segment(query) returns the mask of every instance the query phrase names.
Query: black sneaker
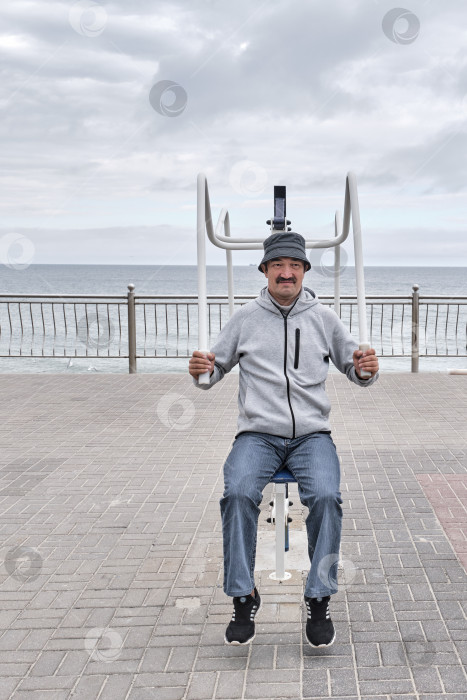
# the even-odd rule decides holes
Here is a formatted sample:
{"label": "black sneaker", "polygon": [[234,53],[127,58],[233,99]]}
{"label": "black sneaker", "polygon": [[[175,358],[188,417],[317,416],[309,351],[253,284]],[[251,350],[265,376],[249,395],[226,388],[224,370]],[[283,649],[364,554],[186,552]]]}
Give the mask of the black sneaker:
{"label": "black sneaker", "polygon": [[319,598],[309,598],[305,596],[305,603],[307,611],[306,636],[308,643],[313,647],[326,647],[332,645],[335,639],[335,632],[329,611],[329,604],[330,596]]}
{"label": "black sneaker", "polygon": [[254,590],[254,597],[250,595],[233,598],[234,609],[232,618],[226,630],[225,637],[225,643],[231,645],[245,645],[251,642],[255,636],[255,626],[254,619],[261,606],[261,599],[256,587]]}

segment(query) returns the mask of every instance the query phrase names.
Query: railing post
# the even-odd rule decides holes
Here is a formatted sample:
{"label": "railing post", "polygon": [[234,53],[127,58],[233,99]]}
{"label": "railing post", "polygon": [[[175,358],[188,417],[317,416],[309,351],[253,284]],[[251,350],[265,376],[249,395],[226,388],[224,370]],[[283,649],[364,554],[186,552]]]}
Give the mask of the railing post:
{"label": "railing post", "polygon": [[128,342],[129,368],[129,373],[137,373],[136,352],[136,330],[135,307],[135,292],[134,294],[135,285],[130,283],[128,286]]}
{"label": "railing post", "polygon": [[414,284],[412,288],[413,289],[412,298],[412,350],[411,371],[414,373],[418,373],[419,369],[419,285]]}

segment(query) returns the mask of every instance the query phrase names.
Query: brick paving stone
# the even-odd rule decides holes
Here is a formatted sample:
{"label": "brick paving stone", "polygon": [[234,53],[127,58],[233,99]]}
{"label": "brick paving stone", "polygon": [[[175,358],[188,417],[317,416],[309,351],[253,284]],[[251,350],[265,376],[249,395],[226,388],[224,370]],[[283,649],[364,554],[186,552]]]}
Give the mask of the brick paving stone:
{"label": "brick paving stone", "polygon": [[467,474],[435,474],[418,474],[417,478],[433,508],[444,530],[448,536],[459,559],[467,571],[467,531],[464,525],[467,520]]}
{"label": "brick paving stone", "polygon": [[319,669],[323,668],[325,669],[342,668],[344,669],[353,668],[353,659],[349,656],[331,655],[328,650],[323,649],[322,651],[318,650],[312,655],[304,655],[303,660],[303,665],[304,669]]}
{"label": "brick paving stone", "polygon": [[56,674],[65,676],[72,675],[76,677],[82,673],[89,661],[89,653],[86,651],[81,649],[78,651],[67,651],[67,652],[59,668],[57,669]]}
{"label": "brick paving stone", "polygon": [[198,658],[238,658],[238,657],[247,659],[250,653],[252,647],[248,646],[230,646],[222,644],[223,645],[207,646],[198,647]]}
{"label": "brick paving stone", "polygon": [[197,647],[180,647],[173,649],[170,659],[167,665],[166,670],[170,672],[178,672],[191,671],[194,663],[197,652]]}
{"label": "brick paving stone", "polygon": [[[342,700],[429,700],[465,698],[467,591],[466,573],[467,385],[465,377],[424,373],[383,375],[368,391],[352,385],[340,374],[330,374],[326,385],[332,403],[331,424],[342,467],[343,523],[342,555],[355,566],[355,578],[332,598],[332,613],[338,637],[330,649],[312,650],[303,637],[303,573],[294,571],[291,582],[277,583],[268,578],[269,572],[255,572],[268,614],[257,622],[257,635],[251,648],[224,646],[223,637],[232,603],[222,592],[222,541],[218,501],[222,493],[222,466],[235,434],[238,377],[232,373],[208,393],[195,390],[188,375],[0,375],[3,402],[0,408],[0,497],[2,501],[0,528],[5,554],[19,545],[28,546],[39,562],[34,580],[19,580],[3,571],[0,581],[0,699],[67,696],[119,700],[191,700],[217,697],[229,700],[244,699],[330,697]],[[160,398],[175,392],[193,402],[195,417],[186,430],[169,429],[159,421],[155,409]],[[84,645],[92,628],[112,630],[122,642],[114,661],[94,660]],[[294,489],[294,526],[303,527],[303,512]],[[271,486],[266,487],[259,527],[265,529]]]}
{"label": "brick paving stone", "polygon": [[0,700],[6,700],[10,697],[14,690],[18,685],[21,679],[17,678],[2,678],[0,685]]}
{"label": "brick paving stone", "polygon": [[373,680],[410,679],[410,668],[403,666],[376,666],[372,667],[357,668],[357,672],[359,680]]}
{"label": "brick paving stone", "polygon": [[99,700],[126,700],[132,681],[131,675],[124,674],[126,675],[116,675],[108,678],[99,697]]}
{"label": "brick paving stone", "polygon": [[436,668],[422,667],[415,667],[412,668],[415,684],[419,692],[438,693],[442,693],[443,691],[441,680]]}
{"label": "brick paving stone", "polygon": [[81,677],[78,681],[73,690],[73,700],[77,698],[80,700],[88,700],[88,698],[98,696],[106,680],[106,675],[94,675],[92,676]]}
{"label": "brick paving stone", "polygon": [[217,674],[214,672],[194,672],[191,676],[188,688],[187,699],[192,700],[205,700],[205,698],[211,698],[213,694],[217,679]]}
{"label": "brick paving stone", "polygon": [[30,690],[34,690],[38,691],[42,690],[47,691],[61,689],[72,689],[76,682],[76,675],[71,676],[30,676],[22,680],[18,686],[21,691]]}
{"label": "brick paving stone", "polygon": [[242,698],[245,675],[245,671],[221,671],[218,677],[218,681],[215,693],[216,698],[228,699],[232,700],[235,698]]}
{"label": "brick paving stone", "polygon": [[327,697],[330,693],[330,678],[327,669],[308,669],[303,671],[303,698],[322,697]]}
{"label": "brick paving stone", "polygon": [[334,668],[329,671],[331,687],[331,692],[332,696],[345,694],[357,694],[357,683],[354,669],[342,668]]}
{"label": "brick paving stone", "polygon": [[[42,696],[43,698],[44,694],[43,691],[26,691],[16,690],[13,696],[16,700],[36,700]],[[47,698],[51,700],[66,700],[66,698],[70,697],[68,691],[56,690],[58,691],[51,691],[47,692]],[[84,696],[80,696],[81,698]]]}
{"label": "brick paving stone", "polygon": [[289,645],[285,646],[278,646],[276,652],[276,668],[279,669],[283,668],[286,669],[300,669],[302,661],[299,645]]}
{"label": "brick paving stone", "polygon": [[[419,696],[420,700],[465,700],[465,691],[464,693],[442,694],[420,694]],[[398,699],[402,700],[402,698]]]}
{"label": "brick paving stone", "polygon": [[[274,646],[256,645],[252,647],[249,662],[249,669],[273,669],[276,654],[280,650]],[[297,649],[297,645],[293,648]]]}
{"label": "brick paving stone", "polygon": [[360,668],[364,666],[380,666],[380,655],[377,642],[369,643],[358,643],[354,643],[354,648],[357,668]]}
{"label": "brick paving stone", "polygon": [[135,685],[131,690],[126,700],[181,700],[185,697],[186,689],[185,687],[164,687],[155,689],[151,687],[139,687]]}
{"label": "brick paving stone", "polygon": [[16,649],[24,640],[28,634],[28,630],[13,630],[9,631],[7,630],[0,638],[0,652],[6,650],[12,649]]}
{"label": "brick paving stone", "polygon": [[248,675],[248,682],[253,684],[254,683],[260,684],[269,683],[282,683],[295,682],[297,678],[297,674],[295,670],[285,670],[279,669],[275,670],[267,669],[250,669]]}
{"label": "brick paving stone", "polygon": [[3,651],[1,654],[2,660],[7,663],[11,662],[12,663],[18,662],[25,663],[32,665],[36,659],[37,655],[34,651],[24,651],[19,650],[15,651]]}
{"label": "brick paving stone", "polygon": [[198,656],[194,670],[199,671],[236,671],[245,670],[248,665],[248,661],[247,657],[235,657],[230,658],[216,657],[203,658]]}
{"label": "brick paving stone", "polygon": [[247,683],[244,696],[245,700],[265,700],[271,698],[289,698],[294,699],[300,696],[300,685],[298,682],[294,683],[283,683],[277,684],[271,683],[251,684]]}
{"label": "brick paving stone", "polygon": [[438,666],[437,669],[446,693],[457,693],[463,691],[464,693],[467,683],[467,675],[466,670],[459,665],[454,665],[450,666],[446,665],[447,666]]}
{"label": "brick paving stone", "polygon": [[64,658],[66,653],[62,651],[43,651],[30,671],[30,674],[34,676],[48,676],[53,675]]}
{"label": "brick paving stone", "polygon": [[168,687],[182,687],[186,688],[189,682],[190,676],[188,673],[162,673],[164,672],[144,673],[141,672],[135,675],[136,679],[135,684],[141,687],[163,688]]}
{"label": "brick paving stone", "polygon": [[365,695],[377,693],[384,694],[404,693],[406,694],[411,692],[414,690],[412,680],[396,679],[387,680],[359,681],[360,694]]}

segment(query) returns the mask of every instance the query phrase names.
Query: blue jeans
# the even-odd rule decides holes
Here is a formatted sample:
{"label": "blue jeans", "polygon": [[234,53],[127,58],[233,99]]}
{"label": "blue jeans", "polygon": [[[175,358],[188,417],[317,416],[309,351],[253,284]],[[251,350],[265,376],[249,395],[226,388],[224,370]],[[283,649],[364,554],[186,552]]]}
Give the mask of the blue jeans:
{"label": "blue jeans", "polygon": [[263,490],[282,465],[287,466],[297,481],[300,501],[310,509],[306,521],[310,567],[304,593],[308,597],[323,597],[337,592],[337,565],[340,547],[342,516],[340,485],[340,465],[335,446],[329,433],[313,433],[293,439],[287,439],[259,432],[244,432],[237,436],[224,466],[224,494],[220,501],[223,532],[224,574],[224,591],[229,597],[248,595],[255,587],[254,576],[258,519]]}

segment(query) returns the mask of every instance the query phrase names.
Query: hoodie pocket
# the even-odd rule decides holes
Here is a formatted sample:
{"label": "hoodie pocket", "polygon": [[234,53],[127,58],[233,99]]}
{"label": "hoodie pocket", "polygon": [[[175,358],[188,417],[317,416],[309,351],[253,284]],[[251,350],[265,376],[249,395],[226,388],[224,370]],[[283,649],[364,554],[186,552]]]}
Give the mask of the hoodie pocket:
{"label": "hoodie pocket", "polygon": [[300,329],[296,327],[295,334],[295,350],[294,365],[294,369],[298,369],[299,364],[300,342]]}

